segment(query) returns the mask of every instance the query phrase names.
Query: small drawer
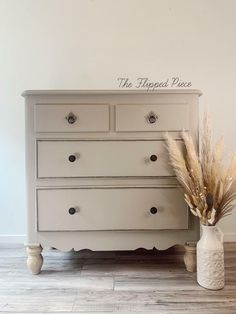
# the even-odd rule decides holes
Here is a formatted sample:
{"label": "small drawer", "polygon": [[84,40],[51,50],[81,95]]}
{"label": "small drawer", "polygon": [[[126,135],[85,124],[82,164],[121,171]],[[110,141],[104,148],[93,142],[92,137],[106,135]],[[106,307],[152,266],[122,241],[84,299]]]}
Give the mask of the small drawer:
{"label": "small drawer", "polygon": [[[96,140],[82,141],[49,141],[43,140],[38,142],[38,178],[81,177],[136,177],[145,176],[149,177],[166,176],[175,176],[169,164],[168,154],[163,141],[159,140],[148,141],[142,140],[133,141],[131,140],[122,141],[116,140],[117,141],[106,140],[102,141]],[[180,145],[183,143],[179,141]]]}
{"label": "small drawer", "polygon": [[151,230],[174,229],[188,229],[188,210],[183,198],[182,192],[177,188],[91,188],[89,189],[83,188],[81,189],[51,189],[47,190],[43,189],[37,191],[37,215],[38,231],[68,231],[103,230]]}
{"label": "small drawer", "polygon": [[109,132],[109,104],[36,104],[35,107],[35,131],[38,132]]}
{"label": "small drawer", "polygon": [[188,109],[189,109],[187,104],[141,104],[116,104],[116,132],[135,132],[139,131],[141,132],[164,131],[182,131],[183,129],[188,130],[189,128],[189,116]]}

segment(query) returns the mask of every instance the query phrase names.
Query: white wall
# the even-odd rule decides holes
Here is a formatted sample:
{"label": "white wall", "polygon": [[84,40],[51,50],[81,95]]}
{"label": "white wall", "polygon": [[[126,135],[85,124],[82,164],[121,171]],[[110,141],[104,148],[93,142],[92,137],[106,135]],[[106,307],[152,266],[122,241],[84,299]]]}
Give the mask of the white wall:
{"label": "white wall", "polygon": [[[23,99],[20,95],[24,89],[117,89],[117,76],[128,76],[132,79],[142,76],[146,76],[155,81],[178,75],[183,79],[192,81],[194,88],[201,89],[204,94],[201,98],[201,112],[207,103],[213,122],[213,130],[216,135],[223,134],[229,151],[236,146],[236,125],[235,121],[236,113],[235,77],[236,63],[236,38],[235,34],[236,24],[235,14],[236,8],[236,1],[232,0],[115,0],[0,0],[0,135],[1,141],[0,168],[0,234],[20,235],[25,233],[24,140],[24,112]],[[236,239],[236,210],[232,216],[224,220],[221,225],[226,234],[226,239]]]}

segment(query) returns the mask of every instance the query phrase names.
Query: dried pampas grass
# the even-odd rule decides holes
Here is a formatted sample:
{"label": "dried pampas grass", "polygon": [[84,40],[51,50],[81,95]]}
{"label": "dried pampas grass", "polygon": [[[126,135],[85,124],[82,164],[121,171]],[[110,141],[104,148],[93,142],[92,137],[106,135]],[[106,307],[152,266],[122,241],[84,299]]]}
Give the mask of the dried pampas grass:
{"label": "dried pampas grass", "polygon": [[222,138],[212,147],[211,132],[209,126],[209,122],[206,114],[203,122],[203,131],[200,158],[193,139],[190,134],[186,132],[182,132],[182,137],[185,147],[185,152],[183,152],[174,139],[167,133],[166,136],[167,149],[169,153],[169,159],[177,178],[184,190],[184,198],[192,213],[199,218],[202,224],[211,226],[216,224],[219,220],[231,213],[235,205],[233,203],[236,199],[236,153],[233,154],[227,166],[223,165],[224,142]]}

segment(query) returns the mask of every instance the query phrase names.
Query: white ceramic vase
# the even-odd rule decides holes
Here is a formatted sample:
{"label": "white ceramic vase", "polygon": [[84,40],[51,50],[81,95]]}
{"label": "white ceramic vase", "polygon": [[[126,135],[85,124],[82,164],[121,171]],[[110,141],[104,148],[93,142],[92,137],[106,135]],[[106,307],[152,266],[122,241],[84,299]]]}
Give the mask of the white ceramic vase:
{"label": "white ceramic vase", "polygon": [[214,226],[209,226],[201,225],[202,231],[202,235],[200,239],[197,244],[197,281],[202,287],[213,290],[218,290],[224,288],[224,256],[223,237],[223,233],[218,227]]}

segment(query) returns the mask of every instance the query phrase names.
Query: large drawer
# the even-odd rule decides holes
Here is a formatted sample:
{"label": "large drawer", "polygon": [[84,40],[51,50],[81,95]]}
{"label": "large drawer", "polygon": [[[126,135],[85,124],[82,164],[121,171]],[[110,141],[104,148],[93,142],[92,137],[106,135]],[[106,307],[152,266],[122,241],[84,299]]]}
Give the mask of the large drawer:
{"label": "large drawer", "polygon": [[109,131],[109,105],[105,104],[40,104],[36,104],[35,107],[35,131],[38,132],[105,132]]}
{"label": "large drawer", "polygon": [[91,188],[89,189],[84,188],[80,189],[71,189],[37,190],[37,215],[38,231],[68,231],[91,230],[122,230],[169,229],[188,229],[188,210],[183,198],[182,192],[177,188]]}
{"label": "large drawer", "polygon": [[152,141],[139,140],[135,141],[108,141],[110,140],[102,141],[97,140],[83,141],[38,141],[38,178],[81,177],[118,177],[149,176],[153,177],[158,176],[174,176],[168,162],[168,155],[163,141],[154,140]]}
{"label": "large drawer", "polygon": [[138,131],[142,132],[161,131],[180,131],[184,129],[187,130],[189,129],[189,114],[188,112],[189,108],[187,104],[124,104],[116,104],[116,132],[133,132]]}

